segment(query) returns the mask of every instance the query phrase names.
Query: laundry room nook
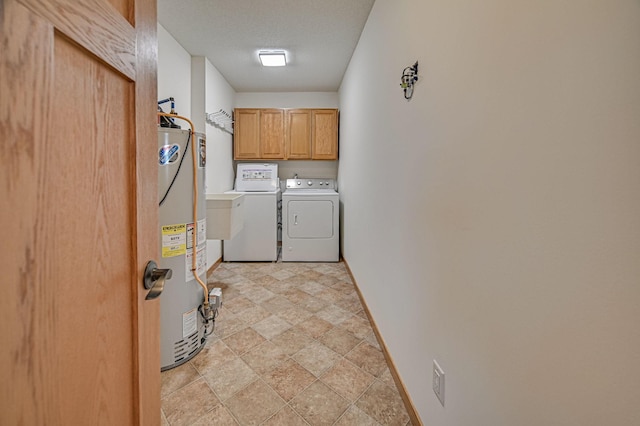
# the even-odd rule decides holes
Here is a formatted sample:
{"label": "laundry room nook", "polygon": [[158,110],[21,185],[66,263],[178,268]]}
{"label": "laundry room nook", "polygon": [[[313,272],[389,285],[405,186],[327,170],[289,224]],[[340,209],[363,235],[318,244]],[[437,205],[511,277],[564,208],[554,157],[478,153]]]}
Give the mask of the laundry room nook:
{"label": "laundry room nook", "polygon": [[[276,424],[291,422],[368,422],[410,422],[410,417],[347,265],[343,263],[340,254],[340,199],[338,182],[339,144],[339,97],[336,91],[263,93],[234,91],[207,58],[188,55],[163,26],[159,25],[160,55],[159,98],[172,98],[174,114],[190,116],[197,130],[206,134],[206,167],[204,191],[207,199],[207,234],[213,225],[231,231],[231,221],[242,225],[222,238],[206,238],[207,287],[220,297],[209,296],[209,302],[221,300],[210,324],[203,315],[198,316],[200,332],[184,335],[184,340],[199,339],[200,344],[178,354],[183,357],[163,368],[163,419],[170,424],[188,424],[199,421],[245,424],[266,421]],[[172,327],[186,330],[187,310],[167,301],[161,308],[175,312]],[[316,413],[309,404],[317,398],[330,406],[325,413]],[[183,344],[162,332],[163,346],[179,347]],[[185,396],[196,391],[200,398],[192,402]],[[255,397],[265,401],[263,406],[249,403]],[[201,310],[203,295],[191,309]],[[208,404],[195,403],[206,397]]]}
{"label": "laundry room nook", "polygon": [[[192,117],[204,116],[202,132],[206,135],[206,168],[204,190],[206,197],[206,278],[213,318],[199,314],[196,322],[187,313],[203,311],[204,298],[195,281],[186,283],[198,297],[190,306],[179,306],[173,297],[161,303],[162,313],[172,322],[166,329],[181,330],[177,337],[161,329],[161,343],[169,361],[163,361],[162,417],[169,424],[191,424],[199,422],[239,424],[305,422],[358,424],[369,422],[409,424],[411,420],[349,270],[340,257],[340,206],[338,182],[338,95],[330,92],[298,93],[232,93],[206,58],[194,57],[184,63],[184,76],[204,75],[204,82],[191,81],[192,93],[176,91],[175,70],[165,92],[161,89],[159,95],[173,98],[175,114],[181,115],[181,98],[186,100],[185,113]],[[201,89],[207,94],[214,89],[216,94],[202,104],[193,101]],[[310,405],[317,400],[329,406],[319,414]],[[160,25],[159,33],[170,46],[172,39]],[[215,226],[228,234],[212,239]],[[187,332],[187,324],[198,328]],[[197,400],[187,396],[197,392]],[[170,60],[172,68],[180,62]]]}

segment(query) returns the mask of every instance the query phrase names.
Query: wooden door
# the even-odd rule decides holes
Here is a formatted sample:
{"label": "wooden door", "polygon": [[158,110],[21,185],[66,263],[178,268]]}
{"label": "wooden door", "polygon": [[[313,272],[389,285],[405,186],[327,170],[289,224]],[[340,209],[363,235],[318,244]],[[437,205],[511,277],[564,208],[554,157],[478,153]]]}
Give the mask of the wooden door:
{"label": "wooden door", "polygon": [[284,110],[280,109],[262,109],[260,112],[260,148],[261,154],[260,158],[267,159],[285,159],[284,140]]}
{"label": "wooden door", "polygon": [[322,109],[312,111],[312,158],[322,160],[335,160],[338,156],[338,114],[336,109]]}
{"label": "wooden door", "polygon": [[288,159],[311,159],[311,110],[307,109],[292,109],[286,111],[286,146]]}
{"label": "wooden door", "polygon": [[0,310],[0,425],[104,425],[160,424],[159,300],[146,301],[141,281],[146,261],[157,257],[157,195],[156,70],[157,56],[155,0],[1,0],[0,5],[0,222],[3,226]]}
{"label": "wooden door", "polygon": [[234,159],[256,159],[260,158],[260,111],[256,109],[235,109],[234,114]]}

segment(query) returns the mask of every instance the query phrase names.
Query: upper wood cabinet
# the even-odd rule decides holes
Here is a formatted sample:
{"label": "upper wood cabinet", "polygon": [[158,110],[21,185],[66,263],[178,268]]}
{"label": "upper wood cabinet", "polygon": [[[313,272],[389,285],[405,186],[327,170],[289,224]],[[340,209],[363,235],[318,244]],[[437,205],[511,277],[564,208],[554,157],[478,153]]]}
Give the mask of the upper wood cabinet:
{"label": "upper wood cabinet", "polygon": [[253,159],[260,158],[260,110],[254,109],[236,109],[234,113],[234,159]]}
{"label": "upper wood cabinet", "polygon": [[286,111],[286,135],[287,159],[311,159],[311,129],[312,117],[311,110],[305,109],[294,109]]}
{"label": "upper wood cabinet", "polygon": [[284,141],[284,111],[280,109],[235,109],[234,114],[234,159],[285,159]]}
{"label": "upper wood cabinet", "polygon": [[338,119],[337,110],[333,109],[325,109],[323,110],[312,110],[312,159],[333,160],[337,159],[338,149]]}
{"label": "upper wood cabinet", "polygon": [[284,111],[280,109],[262,109],[260,112],[260,158],[267,159],[285,159],[284,134]]}
{"label": "upper wood cabinet", "polygon": [[315,159],[322,160],[335,160],[338,156],[338,109],[249,109],[237,108],[234,113],[234,159],[280,159],[303,160]]}

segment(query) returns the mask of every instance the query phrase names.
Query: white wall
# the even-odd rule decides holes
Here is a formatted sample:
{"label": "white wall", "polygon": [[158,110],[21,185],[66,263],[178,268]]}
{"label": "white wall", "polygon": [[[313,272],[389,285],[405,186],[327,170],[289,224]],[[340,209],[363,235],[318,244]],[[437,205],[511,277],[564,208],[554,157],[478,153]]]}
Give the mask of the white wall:
{"label": "white wall", "polygon": [[[206,194],[222,193],[233,188],[234,172],[232,157],[233,142],[231,133],[210,124],[206,124],[205,115],[209,113],[217,112],[222,109],[231,115],[235,96],[235,92],[224,78],[212,64],[204,57],[192,57],[192,107],[194,124],[199,131],[205,131],[207,138]],[[222,257],[222,245],[220,240],[207,240],[207,268]]]}
{"label": "white wall", "polygon": [[[229,133],[205,123],[205,113],[223,109],[231,113],[235,100],[235,92],[212,64],[204,57],[193,57],[158,23],[158,97],[163,98],[173,96],[176,101],[176,108],[178,113],[192,120],[197,132],[205,132],[207,137],[207,155],[206,180],[202,195],[224,192],[233,188],[232,135]],[[221,242],[217,240],[207,240],[207,269],[222,257]],[[168,104],[163,110],[169,111]]]}
{"label": "white wall", "polygon": [[[176,110],[179,114],[188,118],[191,116],[191,56],[166,30],[163,26],[158,23],[158,100],[165,99],[171,97],[175,98]],[[170,111],[170,103],[160,105],[166,113]]]}
{"label": "white wall", "polygon": [[[235,107],[240,108],[339,108],[339,97],[337,92],[238,92],[235,99]],[[278,174],[281,180],[292,178],[296,173],[301,177],[326,178],[337,178],[338,168],[338,161],[289,161],[274,161],[278,166]]]}
{"label": "white wall", "polygon": [[[233,189],[234,169],[232,160],[233,152],[233,140],[232,133],[208,124],[207,131],[208,145],[211,150],[211,156],[208,160],[207,193],[219,193]],[[206,79],[207,83],[206,92],[206,113],[216,112],[221,109],[230,114],[232,113],[235,96],[235,92],[220,73],[210,62],[206,59]]]}
{"label": "white wall", "polygon": [[339,108],[339,96],[338,92],[237,92],[235,100],[235,107],[242,108]]}
{"label": "white wall", "polygon": [[[640,2],[633,0],[502,1],[460,2],[445,0],[377,0],[340,89],[341,131],[339,178],[343,211],[343,251],[424,423],[433,426],[640,425]],[[402,69],[420,60],[420,77],[412,101],[405,101],[399,86]],[[431,389],[432,360],[436,358],[446,372],[446,408],[441,407]]]}

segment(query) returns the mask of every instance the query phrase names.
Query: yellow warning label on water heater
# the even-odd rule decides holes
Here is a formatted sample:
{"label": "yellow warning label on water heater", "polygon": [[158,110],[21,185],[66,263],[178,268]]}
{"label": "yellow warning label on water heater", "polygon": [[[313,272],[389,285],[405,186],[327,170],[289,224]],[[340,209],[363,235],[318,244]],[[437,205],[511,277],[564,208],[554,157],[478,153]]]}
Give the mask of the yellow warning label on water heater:
{"label": "yellow warning label on water heater", "polygon": [[168,225],[162,226],[162,258],[184,255],[187,249],[186,224],[177,224],[173,225]]}

